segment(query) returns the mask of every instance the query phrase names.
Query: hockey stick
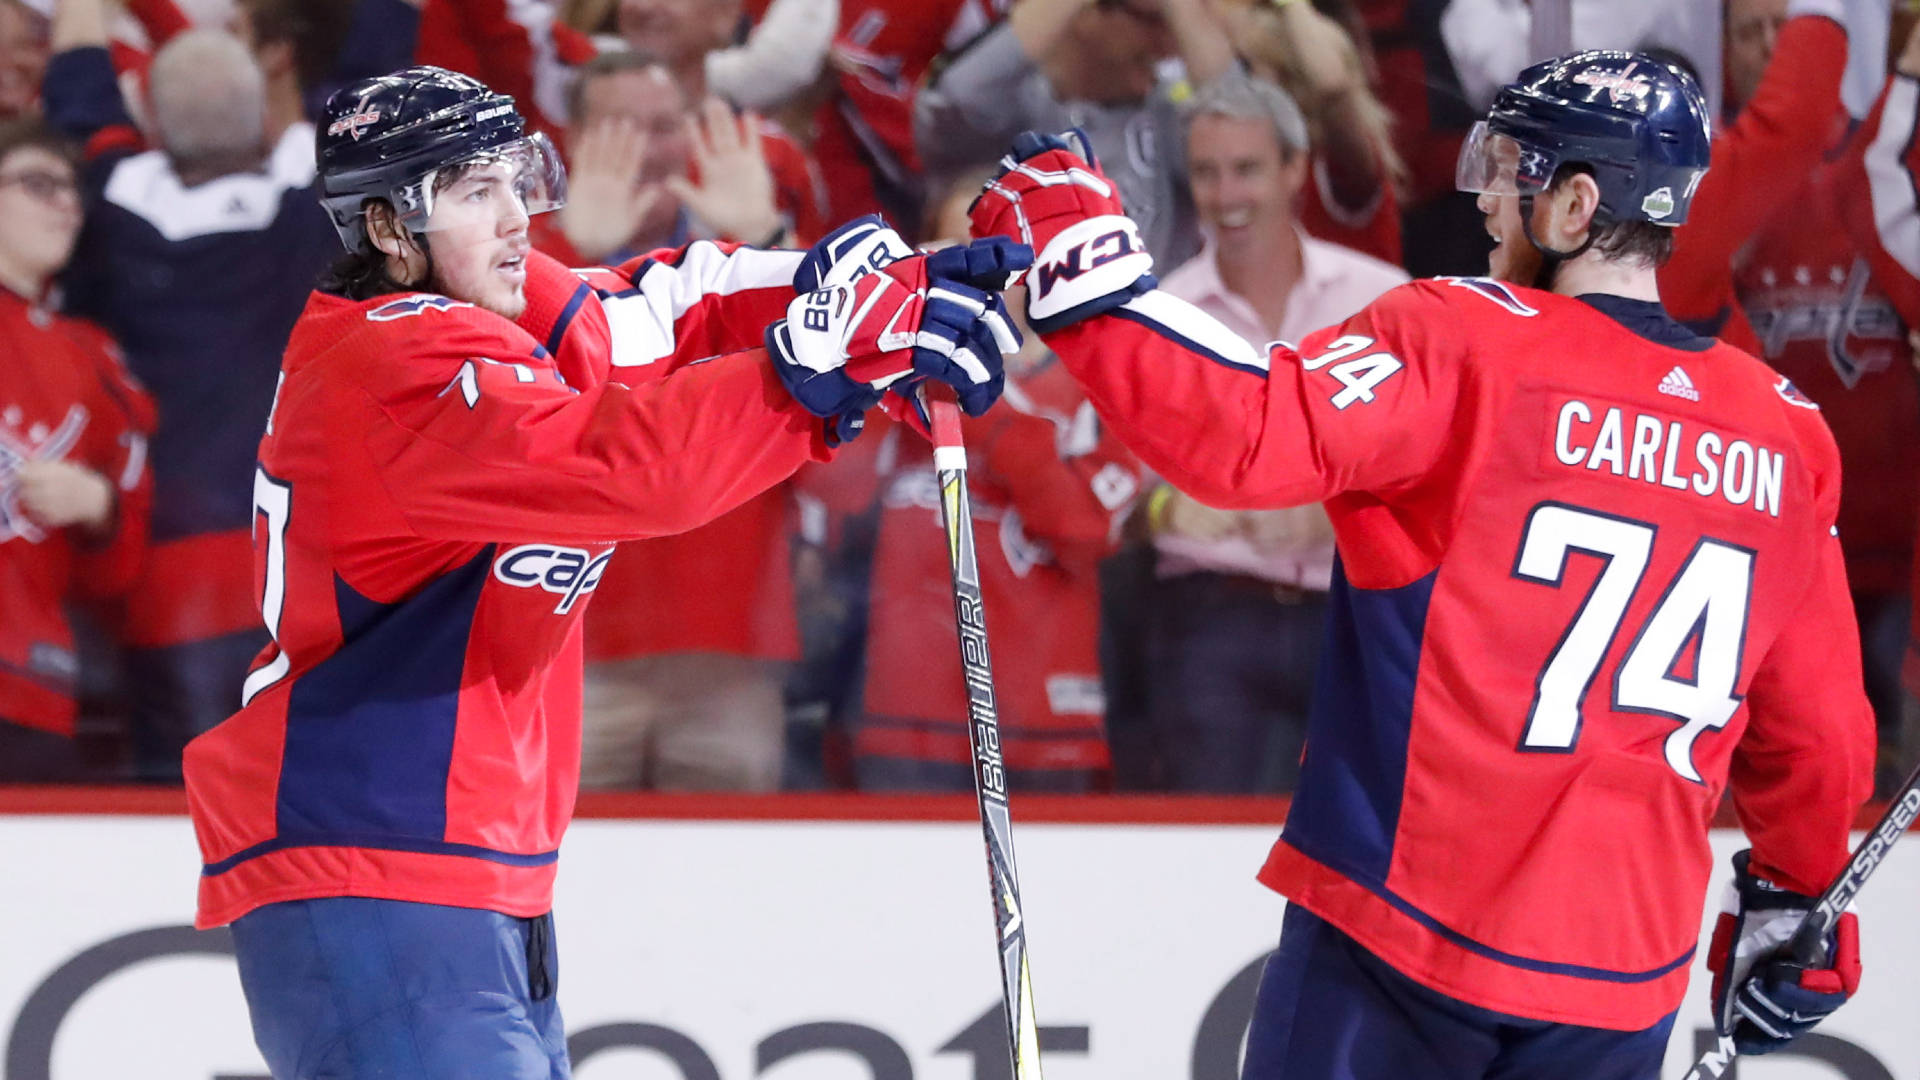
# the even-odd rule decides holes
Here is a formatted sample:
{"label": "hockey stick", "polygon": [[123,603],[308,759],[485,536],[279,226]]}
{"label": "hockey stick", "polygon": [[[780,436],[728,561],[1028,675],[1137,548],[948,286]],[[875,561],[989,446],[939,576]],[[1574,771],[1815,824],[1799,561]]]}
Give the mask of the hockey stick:
{"label": "hockey stick", "polygon": [[[1825,891],[1786,946],[1789,955],[1795,963],[1810,968],[1823,962],[1826,936],[1891,849],[1895,841],[1920,817],[1920,766],[1908,775],[1893,802],[1867,837],[1855,849],[1846,868]],[[1704,1054],[1682,1080],[1713,1080],[1724,1075],[1732,1065],[1737,1052],[1730,1036],[1720,1035],[1716,1046]]]}
{"label": "hockey stick", "polygon": [[956,618],[969,713],[968,734],[973,757],[976,794],[983,827],[990,885],[998,930],[1003,1002],[1010,1042],[1013,1080],[1043,1080],[1023,918],[1011,833],[1011,823],[974,538],[960,412],[947,387],[930,387],[921,393],[930,418],[944,527],[947,535]]}

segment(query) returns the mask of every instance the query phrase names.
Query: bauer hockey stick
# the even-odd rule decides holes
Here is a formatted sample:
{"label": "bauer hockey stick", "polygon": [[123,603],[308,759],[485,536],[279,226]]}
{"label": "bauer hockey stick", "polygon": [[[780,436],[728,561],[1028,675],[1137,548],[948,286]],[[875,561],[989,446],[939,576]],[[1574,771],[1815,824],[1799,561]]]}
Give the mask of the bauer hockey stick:
{"label": "bauer hockey stick", "polygon": [[931,424],[943,522],[947,537],[960,652],[968,704],[968,734],[973,757],[976,796],[983,827],[989,879],[998,930],[1003,1001],[1009,1037],[1013,1080],[1043,1080],[1023,918],[1011,832],[1011,822],[974,539],[960,411],[946,387],[930,387],[921,393]]}
{"label": "bauer hockey stick", "polygon": [[[1855,849],[1846,868],[1827,888],[1786,946],[1793,963],[1812,968],[1824,961],[1825,938],[1891,849],[1892,845],[1920,816],[1920,766],[1908,775],[1894,800],[1873,829]],[[1730,1070],[1737,1052],[1731,1037],[1721,1034],[1715,1047],[1706,1052],[1682,1080],[1716,1080]]]}

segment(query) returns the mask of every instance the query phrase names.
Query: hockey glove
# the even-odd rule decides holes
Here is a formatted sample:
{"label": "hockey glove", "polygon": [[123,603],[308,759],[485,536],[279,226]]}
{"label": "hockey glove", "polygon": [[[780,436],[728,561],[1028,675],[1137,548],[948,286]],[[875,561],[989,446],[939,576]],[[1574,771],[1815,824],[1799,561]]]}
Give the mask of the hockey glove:
{"label": "hockey glove", "polygon": [[1841,1006],[1856,991],[1861,973],[1857,919],[1851,911],[1843,913],[1826,941],[1824,967],[1808,967],[1791,959],[1787,944],[1816,904],[1816,898],[1779,888],[1749,870],[1750,849],[1733,856],[1735,878],[1729,885],[1709,948],[1708,967],[1713,973],[1712,1000],[1717,1031],[1732,1037],[1739,1053],[1752,1055],[1781,1050]]}
{"label": "hockey glove", "polygon": [[968,209],[975,237],[1007,236],[1037,250],[1035,264],[1025,277],[1028,288],[1028,321],[1039,333],[1048,333],[1112,309],[1155,287],[1151,258],[1134,222],[1125,216],[1119,190],[1098,167],[1082,133],[1074,130],[1059,136],[1028,132],[1018,136],[1000,168]]}
{"label": "hockey glove", "polygon": [[793,284],[796,291],[804,294],[827,286],[850,284],[866,274],[914,254],[913,248],[878,215],[865,215],[837,228],[807,250],[795,275]]}
{"label": "hockey glove", "polygon": [[797,296],[789,305],[787,317],[769,326],[765,342],[779,375],[801,406],[830,421],[833,441],[844,441],[860,431],[861,417],[890,387],[906,397],[917,380],[934,377],[954,386],[964,407],[977,415],[991,405],[1004,387],[1003,353],[1020,345],[997,299],[961,284],[929,276],[926,257],[915,256],[889,263],[881,272],[866,273],[850,284],[833,285]]}

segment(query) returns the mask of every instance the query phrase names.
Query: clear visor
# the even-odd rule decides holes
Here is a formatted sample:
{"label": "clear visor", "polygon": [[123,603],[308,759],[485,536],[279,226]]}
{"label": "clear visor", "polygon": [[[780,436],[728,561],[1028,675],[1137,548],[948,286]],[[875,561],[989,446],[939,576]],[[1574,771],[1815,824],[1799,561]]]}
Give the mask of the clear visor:
{"label": "clear visor", "polygon": [[566,199],[566,170],[559,154],[545,134],[538,134],[435,169],[395,191],[393,201],[404,224],[415,233],[481,229],[490,234],[514,219],[523,219],[562,207]]}
{"label": "clear visor", "polygon": [[1475,125],[1462,146],[1456,168],[1456,189],[1463,192],[1508,195],[1536,194],[1545,189],[1555,171],[1555,155],[1522,144],[1511,137],[1491,131],[1484,120]]}

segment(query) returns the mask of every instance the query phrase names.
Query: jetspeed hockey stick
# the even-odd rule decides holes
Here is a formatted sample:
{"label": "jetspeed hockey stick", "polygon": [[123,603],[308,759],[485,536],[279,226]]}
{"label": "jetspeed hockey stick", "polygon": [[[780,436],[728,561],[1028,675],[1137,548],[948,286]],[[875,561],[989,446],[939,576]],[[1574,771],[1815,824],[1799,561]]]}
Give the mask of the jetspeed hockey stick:
{"label": "jetspeed hockey stick", "polygon": [[928,387],[920,395],[931,423],[943,521],[948,545],[960,651],[968,703],[968,733],[973,756],[976,795],[983,827],[989,879],[998,930],[1003,1002],[1009,1035],[1013,1080],[1043,1080],[1023,918],[1011,832],[1011,822],[974,539],[960,411],[947,387]]}
{"label": "jetspeed hockey stick", "polygon": [[[1824,962],[1826,936],[1891,849],[1895,841],[1920,817],[1920,767],[1916,767],[1904,782],[1886,812],[1852,854],[1848,865],[1825,891],[1786,946],[1793,963],[1811,968]],[[1682,1080],[1716,1080],[1726,1074],[1735,1061],[1736,1049],[1730,1036],[1720,1035],[1716,1046],[1705,1053]]]}

